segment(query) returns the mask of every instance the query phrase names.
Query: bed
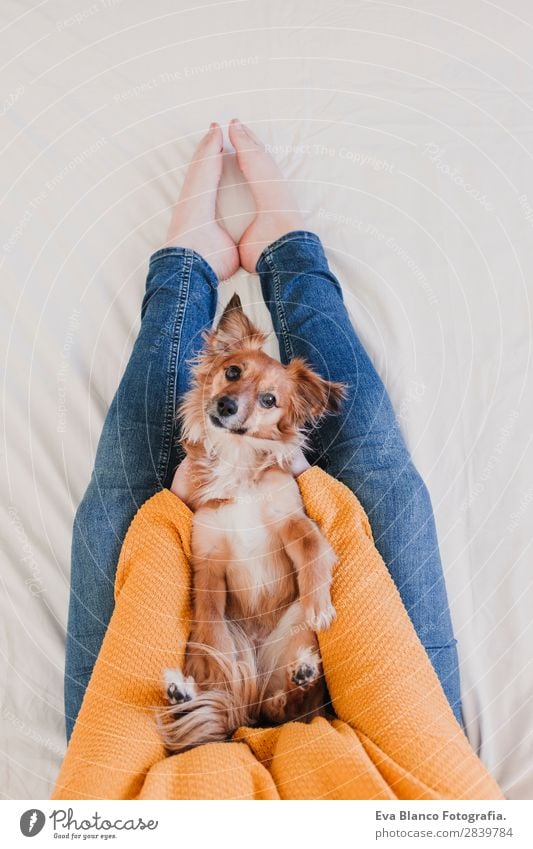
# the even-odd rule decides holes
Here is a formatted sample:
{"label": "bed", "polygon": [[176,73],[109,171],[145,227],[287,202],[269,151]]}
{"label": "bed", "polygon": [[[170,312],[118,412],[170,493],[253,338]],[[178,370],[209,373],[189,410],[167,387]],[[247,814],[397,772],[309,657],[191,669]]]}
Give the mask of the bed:
{"label": "bed", "polygon": [[[160,244],[187,160],[210,120],[244,119],[263,137],[294,186],[308,225],[322,236],[355,325],[390,392],[403,432],[432,496],[459,650],[465,722],[469,740],[510,799],[533,799],[533,588],[530,565],[533,510],[532,458],[531,294],[533,203],[533,67],[529,61],[533,14],[526,0],[453,2],[345,2],[341,0],[222,0],[218,2],[87,0],[5,1],[0,26],[3,68],[1,104],[3,194],[1,199],[3,480],[2,591],[0,622],[0,791],[2,798],[48,798],[65,749],[62,687],[72,517],[87,484],[103,419],[135,339],[148,257]],[[220,210],[234,235],[242,231],[253,207],[229,153]],[[256,277],[241,272],[220,291],[223,303],[236,288],[253,317],[269,326]]]}

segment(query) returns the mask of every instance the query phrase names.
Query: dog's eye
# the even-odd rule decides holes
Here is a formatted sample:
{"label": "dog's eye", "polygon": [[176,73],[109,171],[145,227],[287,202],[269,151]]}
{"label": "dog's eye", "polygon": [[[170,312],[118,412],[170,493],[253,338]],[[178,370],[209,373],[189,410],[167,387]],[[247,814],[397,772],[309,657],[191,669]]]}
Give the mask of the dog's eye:
{"label": "dog's eye", "polygon": [[241,376],[242,372],[239,367],[235,365],[232,365],[225,369],[225,376],[228,381],[234,381],[238,380]]}
{"label": "dog's eye", "polygon": [[272,408],[276,404],[276,400],[275,396],[271,393],[264,393],[259,397],[259,401],[261,405],[265,408]]}

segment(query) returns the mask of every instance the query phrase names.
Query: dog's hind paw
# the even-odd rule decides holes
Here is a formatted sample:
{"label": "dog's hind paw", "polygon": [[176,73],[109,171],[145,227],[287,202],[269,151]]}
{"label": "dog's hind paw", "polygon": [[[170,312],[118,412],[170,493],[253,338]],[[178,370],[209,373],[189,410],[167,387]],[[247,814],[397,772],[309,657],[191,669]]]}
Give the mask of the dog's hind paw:
{"label": "dog's hind paw", "polygon": [[193,678],[191,676],[185,677],[180,669],[166,669],[164,673],[164,683],[166,694],[168,701],[171,705],[180,705],[193,699],[197,693],[197,688]]}
{"label": "dog's hind paw", "polygon": [[289,671],[290,681],[299,688],[304,691],[311,687],[320,676],[320,661],[315,652],[304,650],[300,652],[299,659],[289,667]]}

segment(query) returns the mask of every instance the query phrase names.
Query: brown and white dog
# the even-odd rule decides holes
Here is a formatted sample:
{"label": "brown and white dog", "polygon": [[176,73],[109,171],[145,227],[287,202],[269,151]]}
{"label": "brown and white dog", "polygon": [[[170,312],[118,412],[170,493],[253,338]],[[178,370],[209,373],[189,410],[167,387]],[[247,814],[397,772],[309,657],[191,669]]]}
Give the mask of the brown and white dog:
{"label": "brown and white dog", "polygon": [[328,628],[335,615],[329,592],[336,555],[314,522],[306,515],[297,483],[290,471],[294,456],[305,443],[305,425],[339,409],[345,387],[322,379],[299,358],[284,366],[262,350],[267,336],[249,321],[236,294],[226,307],[217,328],[207,334],[205,347],[193,368],[193,384],[181,407],[182,441],[191,465],[191,505],[195,512],[192,532],[193,622],[183,669],[167,669],[163,677],[169,706],[162,711],[161,731],[168,750],[175,753],[206,742],[228,739],[239,725],[310,718],[324,714],[327,695],[315,631]]}

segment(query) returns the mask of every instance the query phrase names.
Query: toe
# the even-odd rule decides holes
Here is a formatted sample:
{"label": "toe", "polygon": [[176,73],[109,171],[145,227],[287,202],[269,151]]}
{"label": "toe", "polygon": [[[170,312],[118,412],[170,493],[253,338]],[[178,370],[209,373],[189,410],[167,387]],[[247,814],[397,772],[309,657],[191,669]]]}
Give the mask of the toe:
{"label": "toe", "polygon": [[219,124],[215,122],[212,122],[205,137],[207,146],[211,149],[221,152],[223,147],[223,136],[221,128]]}
{"label": "toe", "polygon": [[202,138],[194,151],[191,161],[195,163],[201,162],[222,152],[223,142],[222,130],[218,124],[213,122],[207,132]]}
{"label": "toe", "polygon": [[258,210],[262,211],[273,210],[294,209],[294,203],[290,191],[276,162],[257,137],[236,119],[230,123],[229,133],[230,139],[236,151],[238,164],[244,176],[248,182]]}
{"label": "toe", "polygon": [[260,144],[257,139],[252,136],[251,133],[238,119],[235,118],[231,120],[228,129],[230,140],[232,144],[238,153],[260,146]]}
{"label": "toe", "polygon": [[236,151],[237,162],[246,179],[253,184],[254,180],[279,179],[280,173],[273,159],[265,149],[262,143],[253,136],[237,119],[233,119],[229,127],[229,138]]}
{"label": "toe", "polygon": [[246,125],[241,122],[236,118],[231,120],[229,127],[229,136],[232,143],[237,151],[241,149],[246,150],[253,150],[258,149],[264,151],[264,144],[254,132]]}
{"label": "toe", "polygon": [[180,211],[180,218],[190,223],[199,220],[205,223],[213,218],[215,213],[215,197],[222,171],[222,132],[219,124],[213,124],[195,150],[186,172],[178,203],[178,206],[188,203],[187,209]]}

